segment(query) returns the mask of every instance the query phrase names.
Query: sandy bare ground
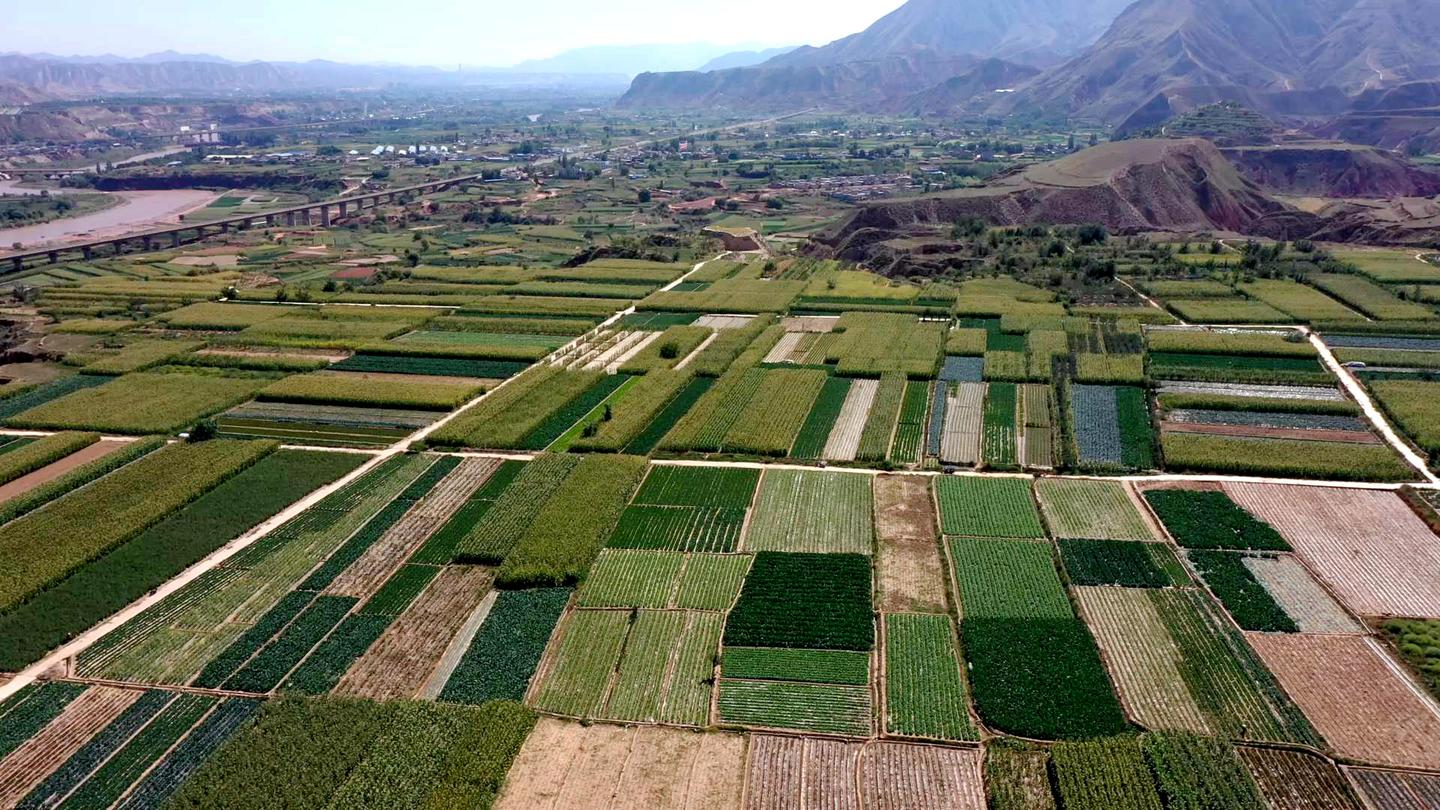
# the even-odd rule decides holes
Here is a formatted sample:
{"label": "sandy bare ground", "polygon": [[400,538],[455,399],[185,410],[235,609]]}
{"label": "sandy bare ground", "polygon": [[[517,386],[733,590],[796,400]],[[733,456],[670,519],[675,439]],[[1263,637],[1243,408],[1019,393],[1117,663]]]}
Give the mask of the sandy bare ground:
{"label": "sandy bare ground", "polygon": [[1353,611],[1363,616],[1402,616],[1418,618],[1440,618],[1440,541],[1395,493],[1352,489],[1232,483],[1225,486],[1226,492],[1243,508],[1275,527],[1294,548],[1301,560]]}
{"label": "sandy bare ground", "polygon": [[4,503],[48,482],[55,480],[76,468],[97,460],[126,446],[130,442],[123,440],[101,440],[53,463],[10,482],[0,487],[0,503]]}
{"label": "sandy bare ground", "polygon": [[746,740],[743,735],[693,732],[657,727],[590,726],[542,717],[525,743],[508,776],[496,808],[504,810],[739,810],[743,788]]}
{"label": "sandy bare ground", "polygon": [[928,478],[908,476],[879,476],[874,481],[876,531],[878,542],[878,581],[880,610],[884,612],[946,612],[946,589],[943,563],[939,551],[939,536]]}
{"label": "sandy bare ground", "polygon": [[91,214],[38,225],[0,230],[0,243],[8,255],[12,243],[21,242],[27,250],[127,235],[147,228],[176,224],[182,215],[208,204],[218,196],[215,192],[199,190],[149,191],[118,192],[125,200],[124,204]]}
{"label": "sandy bare ground", "polygon": [[1440,769],[1440,708],[1407,679],[1372,638],[1354,636],[1246,633],[1247,639],[1329,745],[1343,758],[1389,766]]}

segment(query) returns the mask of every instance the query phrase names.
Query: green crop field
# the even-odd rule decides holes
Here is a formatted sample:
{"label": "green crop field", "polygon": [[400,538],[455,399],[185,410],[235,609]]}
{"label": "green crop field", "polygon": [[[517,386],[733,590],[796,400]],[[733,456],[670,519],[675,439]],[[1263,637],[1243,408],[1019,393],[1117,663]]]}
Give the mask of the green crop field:
{"label": "green crop field", "polygon": [[995,618],[1061,619],[1073,617],[1073,612],[1054,565],[1052,548],[1049,543],[1039,541],[955,538],[949,542],[962,615],[966,617]]}
{"label": "green crop field", "polygon": [[937,479],[936,488],[943,534],[1006,538],[1038,538],[1046,536],[1038,512],[1032,499],[1029,480],[951,476]]}
{"label": "green crop field", "polygon": [[948,616],[917,614],[889,614],[885,616],[887,729],[890,733],[906,736],[952,740],[974,740],[978,734],[969,718],[966,688],[956,646],[955,632]]}
{"label": "green crop field", "polygon": [[771,470],[766,473],[761,484],[751,525],[745,541],[747,550],[798,552],[871,554],[873,542],[873,504],[869,475],[783,470]]}

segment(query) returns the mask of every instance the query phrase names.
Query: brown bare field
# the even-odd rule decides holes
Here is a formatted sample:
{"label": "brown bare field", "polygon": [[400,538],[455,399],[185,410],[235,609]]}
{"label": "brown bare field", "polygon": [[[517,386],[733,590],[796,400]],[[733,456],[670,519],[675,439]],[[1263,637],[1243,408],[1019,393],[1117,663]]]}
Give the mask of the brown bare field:
{"label": "brown bare field", "polygon": [[1440,776],[1412,773],[1354,768],[1344,768],[1345,773],[1368,804],[1376,810],[1424,810],[1440,807]]}
{"label": "brown bare field", "polygon": [[56,718],[0,761],[0,807],[13,807],[36,786],[101,730],[144,694],[140,691],[95,687],[86,691],[67,705]]}
{"label": "brown bare field", "polygon": [[336,686],[335,694],[382,700],[410,698],[416,696],[425,685],[454,637],[487,594],[493,580],[493,570],[469,567],[453,567],[443,570],[352,667]]}
{"label": "brown bare field", "polygon": [[485,482],[500,464],[494,459],[466,458],[330,584],[325,593],[333,595],[354,597],[363,600],[377,592],[395,571],[459,509]]}
{"label": "brown bare field", "polygon": [[1091,628],[1127,712],[1142,726],[1155,730],[1183,730],[1201,734],[1212,734],[1208,723],[1181,675],[1182,655],[1145,590],[1102,587],[1075,587],[1074,591],[1085,619]]}
{"label": "brown bare field", "polygon": [[126,446],[129,442],[101,440],[42,468],[0,486],[0,504],[26,493],[35,488],[62,476],[76,468],[97,460]]}
{"label": "brown bare field", "polygon": [[947,612],[944,567],[940,557],[938,528],[928,479],[914,476],[879,476],[874,480],[875,516],[878,541],[878,568],[879,610],[886,612]]}
{"label": "brown bare field", "polygon": [[744,806],[746,810],[787,810],[801,806],[804,777],[804,741],[798,738],[763,735],[755,735],[752,740],[748,767],[748,782]]}
{"label": "brown bare field", "polygon": [[860,810],[860,801],[856,791],[856,764],[863,745],[858,743],[812,738],[804,740],[804,773],[803,806],[809,808],[826,808],[830,810]]}
{"label": "brown bare field", "polygon": [[833,810],[984,810],[986,803],[981,767],[982,757],[980,750],[886,742],[854,743],[823,739],[756,735],[752,742],[745,810],[793,810],[797,808]]}
{"label": "brown bare field", "polygon": [[542,716],[525,743],[508,776],[496,810],[527,810],[543,808],[558,810],[739,810],[743,786],[746,740],[743,735],[702,733],[655,727],[587,726]]}
{"label": "brown bare field", "polygon": [[1402,616],[1416,618],[1440,618],[1440,541],[1395,493],[1383,491],[1259,484],[1225,484],[1225,491],[1241,506],[1277,528],[1311,570],[1327,583],[1346,606],[1364,616]]}
{"label": "brown bare field", "polygon": [[1240,747],[1238,751],[1243,761],[1254,777],[1270,810],[1364,810],[1356,800],[1336,767],[1328,761],[1318,756],[1293,751]]}
{"label": "brown bare field", "polygon": [[1440,709],[1418,694],[1371,638],[1352,636],[1246,633],[1248,640],[1317,730],[1335,751],[1347,759],[1392,766],[1440,769]]}
{"label": "brown bare field", "polygon": [[1249,438],[1264,438],[1334,442],[1341,443],[1374,445],[1382,443],[1378,436],[1365,432],[1316,429],[1275,428],[1240,425],[1222,425],[1170,422],[1164,422],[1161,426],[1163,435],[1175,433],[1213,435]]}
{"label": "brown bare field", "polygon": [[860,770],[860,786],[865,810],[909,810],[914,807],[941,810],[986,810],[986,800],[981,767],[983,755],[980,750],[879,742],[867,745],[861,755]]}

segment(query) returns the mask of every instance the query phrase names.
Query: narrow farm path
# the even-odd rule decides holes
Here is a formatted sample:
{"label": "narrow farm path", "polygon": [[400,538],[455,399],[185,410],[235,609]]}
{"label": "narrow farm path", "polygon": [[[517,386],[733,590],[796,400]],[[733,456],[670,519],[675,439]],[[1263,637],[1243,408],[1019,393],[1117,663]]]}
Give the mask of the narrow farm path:
{"label": "narrow farm path", "polygon": [[1429,468],[1427,461],[1405,441],[1393,428],[1386,417],[1376,405],[1365,388],[1348,368],[1339,362],[1329,347],[1318,334],[1307,330],[1309,340],[1319,353],[1323,363],[1338,377],[1346,390],[1357,403],[1382,436],[1412,467],[1416,468],[1430,485],[1440,485],[1440,480]]}

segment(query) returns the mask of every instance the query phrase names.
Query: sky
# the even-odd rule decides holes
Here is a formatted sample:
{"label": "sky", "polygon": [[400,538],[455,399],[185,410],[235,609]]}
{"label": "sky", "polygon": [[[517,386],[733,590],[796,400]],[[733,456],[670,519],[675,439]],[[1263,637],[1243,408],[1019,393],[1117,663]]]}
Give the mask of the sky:
{"label": "sky", "polygon": [[317,58],[343,62],[475,67],[508,65],[584,46],[699,42],[780,45],[821,44],[861,30],[901,4],[901,0],[726,0],[722,3],[685,0],[473,0],[466,2],[406,2],[394,0],[251,0],[241,3],[213,3],[202,0],[144,0],[135,4],[103,0],[0,0],[0,52],[136,56],[164,50],[213,54],[235,60],[304,61]]}

